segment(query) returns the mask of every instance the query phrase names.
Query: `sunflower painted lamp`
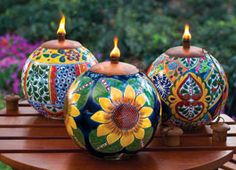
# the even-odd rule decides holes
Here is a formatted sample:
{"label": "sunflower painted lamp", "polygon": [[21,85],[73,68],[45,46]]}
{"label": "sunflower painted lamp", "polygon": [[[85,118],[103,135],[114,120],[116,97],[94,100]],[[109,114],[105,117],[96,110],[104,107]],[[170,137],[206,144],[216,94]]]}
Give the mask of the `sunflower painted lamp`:
{"label": "sunflower painted lamp", "polygon": [[63,119],[63,110],[66,93],[69,87],[76,78],[78,76],[82,73],[86,71],[93,65],[97,63],[96,59],[89,50],[82,46],[79,42],[65,39],[65,17],[63,16],[60,23],[57,33],[58,33],[58,40],[53,40],[45,42],[30,55],[24,66],[22,74],[22,82],[23,91],[30,104],[39,112],[45,116],[49,118],[58,119]]}
{"label": "sunflower painted lamp", "polygon": [[228,93],[228,84],[226,75],[222,67],[214,57],[204,49],[194,46],[190,46],[191,35],[189,31],[189,26],[186,24],[183,36],[183,46],[174,47],[169,49],[155,60],[149,68],[147,73],[148,75],[154,83],[161,97],[163,106],[163,122],[171,126],[178,126],[186,130],[191,130],[199,128],[204,125],[209,123],[217,117],[222,111],[225,105]]}
{"label": "sunflower painted lamp", "polygon": [[116,37],[113,42],[115,46],[110,55],[110,61],[105,61],[94,66],[88,71],[76,79],[71,86],[67,94],[67,101],[65,105],[66,114],[65,123],[67,131],[74,141],[81,147],[85,148],[93,155],[102,158],[116,160],[124,159],[144,148],[151,140],[155,132],[157,126],[160,121],[160,116],[161,104],[155,87],[146,75],[140,72],[135,66],[118,61],[120,56],[120,52],[117,46],[118,40]]}

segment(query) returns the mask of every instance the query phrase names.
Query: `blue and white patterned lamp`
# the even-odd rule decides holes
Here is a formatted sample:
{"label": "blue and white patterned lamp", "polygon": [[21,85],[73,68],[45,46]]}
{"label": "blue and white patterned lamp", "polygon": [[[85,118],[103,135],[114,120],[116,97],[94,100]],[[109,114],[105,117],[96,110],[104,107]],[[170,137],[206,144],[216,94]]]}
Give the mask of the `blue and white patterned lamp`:
{"label": "blue and white patterned lamp", "polygon": [[23,91],[30,104],[39,112],[45,116],[49,118],[58,119],[63,119],[64,115],[63,109],[64,105],[65,96],[69,87],[76,78],[78,76],[86,71],[93,65],[97,63],[96,59],[89,50],[84,47],[78,42],[70,40],[65,40],[65,18],[63,15],[58,31],[58,40],[53,40],[45,42],[30,55],[24,66],[22,74],[22,82]]}

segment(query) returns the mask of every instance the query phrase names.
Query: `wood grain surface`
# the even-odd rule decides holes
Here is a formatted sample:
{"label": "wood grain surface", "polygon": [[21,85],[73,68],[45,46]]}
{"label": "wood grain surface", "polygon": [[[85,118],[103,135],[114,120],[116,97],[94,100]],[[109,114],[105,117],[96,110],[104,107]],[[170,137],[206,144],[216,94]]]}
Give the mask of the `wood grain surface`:
{"label": "wood grain surface", "polygon": [[224,143],[213,143],[211,139],[212,137],[212,131],[209,125],[202,128],[195,132],[187,132],[182,136],[180,146],[176,147],[168,147],[163,144],[162,136],[158,133],[156,133],[155,137],[148,147],[130,159],[125,161],[110,161],[100,160],[91,156],[84,150],[75,145],[66,132],[63,121],[59,120],[50,120],[43,117],[24,101],[19,102],[19,111],[12,113],[6,113],[6,109],[0,110],[0,159],[14,168],[22,170],[33,169],[72,170],[76,169],[97,170],[110,170],[123,169],[121,170],[135,169],[139,170],[178,169],[215,169],[220,167],[228,161],[232,159],[234,152],[236,152],[236,124],[231,118],[226,115],[221,115],[230,126],[231,129],[228,133],[227,141]]}

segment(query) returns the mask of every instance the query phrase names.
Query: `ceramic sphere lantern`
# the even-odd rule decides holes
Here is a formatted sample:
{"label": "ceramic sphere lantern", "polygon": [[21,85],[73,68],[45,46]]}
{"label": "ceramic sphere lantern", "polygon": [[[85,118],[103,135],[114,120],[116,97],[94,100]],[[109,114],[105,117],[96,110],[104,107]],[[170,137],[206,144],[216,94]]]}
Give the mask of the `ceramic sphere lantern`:
{"label": "ceramic sphere lantern", "polygon": [[66,128],[69,134],[75,142],[77,144],[81,147],[85,148],[93,155],[100,158],[116,160],[124,159],[144,148],[151,140],[160,121],[161,104],[155,87],[146,75],[138,70],[135,66],[122,62],[118,61],[120,56],[120,52],[117,46],[118,40],[116,37],[114,41],[115,46],[110,55],[110,61],[105,61],[94,66],[88,71],[76,79],[71,86],[67,94],[67,100],[65,104],[66,115],[65,122]]}
{"label": "ceramic sphere lantern", "polygon": [[172,126],[178,126],[186,130],[192,130],[197,129],[204,125],[209,123],[221,113],[225,105],[228,93],[228,84],[226,75],[222,67],[214,57],[204,49],[194,46],[190,46],[191,35],[189,31],[189,26],[186,24],[183,36],[183,46],[174,47],[169,49],[155,60],[149,68],[147,73],[154,83],[161,97],[163,106],[163,122]]}
{"label": "ceramic sphere lantern", "polygon": [[66,93],[68,89],[77,76],[86,71],[93,65],[97,63],[96,59],[89,50],[82,46],[79,42],[65,39],[65,17],[63,16],[61,20],[60,25],[58,31],[58,40],[53,40],[45,42],[32,53],[27,60],[24,66],[22,74],[22,83],[23,91],[30,105],[32,105],[35,109],[46,117],[56,119],[63,119],[64,115],[63,110]]}

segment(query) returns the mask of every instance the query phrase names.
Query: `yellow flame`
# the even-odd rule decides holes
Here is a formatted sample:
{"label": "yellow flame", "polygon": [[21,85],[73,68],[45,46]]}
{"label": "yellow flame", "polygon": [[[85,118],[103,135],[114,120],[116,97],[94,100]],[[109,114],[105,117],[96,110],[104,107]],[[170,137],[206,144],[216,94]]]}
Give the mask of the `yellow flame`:
{"label": "yellow flame", "polygon": [[110,57],[117,58],[121,57],[120,56],[120,51],[118,47],[118,38],[119,37],[115,36],[113,42],[114,40],[114,47],[111,52],[110,55]]}
{"label": "yellow flame", "polygon": [[62,17],[60,21],[59,28],[58,26],[57,34],[64,34],[65,35],[66,34],[65,25],[65,17],[63,14]]}
{"label": "yellow flame", "polygon": [[190,25],[186,24],[185,25],[184,33],[182,38],[185,40],[190,40],[191,39],[191,35],[189,30],[189,26]]}

